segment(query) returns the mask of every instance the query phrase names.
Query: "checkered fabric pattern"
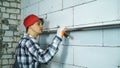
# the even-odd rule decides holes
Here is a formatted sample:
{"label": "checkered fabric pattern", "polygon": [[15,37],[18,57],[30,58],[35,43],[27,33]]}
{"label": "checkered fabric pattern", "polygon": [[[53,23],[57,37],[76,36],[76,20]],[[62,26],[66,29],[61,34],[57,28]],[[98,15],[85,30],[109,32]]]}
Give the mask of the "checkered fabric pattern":
{"label": "checkered fabric pattern", "polygon": [[50,44],[49,45],[47,49],[45,50],[41,49],[40,45],[38,44],[37,40],[30,35],[25,33],[21,39],[16,49],[16,54],[18,63],[20,68],[39,68],[41,63],[46,63],[50,61],[56,53],[58,51],[58,47],[62,40],[62,39],[57,36],[56,35],[53,39],[53,42]]}

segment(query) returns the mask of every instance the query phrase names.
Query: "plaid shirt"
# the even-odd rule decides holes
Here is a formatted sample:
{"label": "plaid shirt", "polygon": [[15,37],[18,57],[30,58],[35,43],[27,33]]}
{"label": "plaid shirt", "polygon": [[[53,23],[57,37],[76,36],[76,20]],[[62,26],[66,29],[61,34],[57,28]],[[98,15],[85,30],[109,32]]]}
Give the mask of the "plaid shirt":
{"label": "plaid shirt", "polygon": [[39,68],[40,64],[42,63],[46,63],[52,59],[52,58],[56,53],[58,51],[58,47],[60,43],[62,40],[62,39],[57,36],[54,37],[53,41],[46,50],[41,49],[40,45],[38,43],[35,38],[34,39],[31,35],[25,34],[24,35],[21,39],[17,48],[16,49],[16,54],[18,63],[20,68]]}

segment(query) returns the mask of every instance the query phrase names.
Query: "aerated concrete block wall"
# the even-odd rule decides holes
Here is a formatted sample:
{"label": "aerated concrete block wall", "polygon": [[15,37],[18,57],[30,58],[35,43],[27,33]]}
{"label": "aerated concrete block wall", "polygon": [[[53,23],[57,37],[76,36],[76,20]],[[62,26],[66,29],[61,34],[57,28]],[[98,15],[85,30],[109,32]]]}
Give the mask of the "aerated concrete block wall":
{"label": "aerated concrete block wall", "polygon": [[[70,35],[74,38],[72,39],[62,39],[64,40],[61,44],[58,52],[52,60],[47,64],[42,64],[42,68],[119,68],[120,66],[120,27],[116,27],[112,28],[111,27],[109,28],[105,28],[90,30],[86,30],[76,31],[70,32]],[[102,24],[109,23],[113,23],[113,24],[117,22],[120,23],[120,1],[118,0],[22,0],[21,3],[22,8],[21,12],[22,16],[22,22],[25,17],[26,16],[32,13],[37,15],[40,17],[44,18],[45,22],[45,27],[49,27],[50,28],[55,27],[59,25],[62,27],[66,26],[69,27],[73,27],[89,25]],[[53,34],[42,34],[39,39],[39,41],[41,45],[43,48],[52,41],[53,36],[54,38],[55,33],[51,33]]]}
{"label": "aerated concrete block wall", "polygon": [[20,28],[22,27],[19,26],[21,22],[21,13],[20,0],[0,0],[0,68],[12,68],[12,64],[14,63],[15,57],[15,49],[17,45],[18,41],[20,38],[20,30],[21,32]]}

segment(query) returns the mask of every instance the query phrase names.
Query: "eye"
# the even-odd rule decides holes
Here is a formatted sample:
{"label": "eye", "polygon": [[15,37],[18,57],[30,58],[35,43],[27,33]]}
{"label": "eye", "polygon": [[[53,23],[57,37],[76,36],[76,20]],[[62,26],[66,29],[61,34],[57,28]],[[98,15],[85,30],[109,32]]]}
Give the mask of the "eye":
{"label": "eye", "polygon": [[37,25],[40,25],[40,22],[37,22]]}
{"label": "eye", "polygon": [[39,25],[43,25],[43,22],[41,21],[37,21],[36,24]]}

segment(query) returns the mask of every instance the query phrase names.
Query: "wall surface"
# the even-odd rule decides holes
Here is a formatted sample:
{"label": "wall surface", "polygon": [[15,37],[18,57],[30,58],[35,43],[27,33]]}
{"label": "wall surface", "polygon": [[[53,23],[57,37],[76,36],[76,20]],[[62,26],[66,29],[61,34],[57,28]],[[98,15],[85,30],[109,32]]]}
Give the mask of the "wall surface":
{"label": "wall surface", "polygon": [[[61,44],[58,52],[52,60],[47,65],[45,64],[42,65],[42,68],[120,68],[120,27],[111,27],[107,28],[102,28],[87,30],[82,30],[74,31],[70,32],[70,35],[74,38],[72,39],[64,39],[64,40]],[[66,26],[69,27],[77,27],[89,25],[104,24],[108,23],[108,24],[112,23],[111,24],[119,23],[118,26],[120,26],[120,1],[118,0],[22,0],[21,4],[22,22],[25,17],[26,16],[32,13],[37,15],[40,17],[44,18],[45,22],[45,28],[51,28],[55,27],[59,25],[62,27]],[[39,39],[40,43],[43,48],[48,44],[50,43],[52,38],[54,37],[55,33],[52,33],[48,34],[42,34]]]}
{"label": "wall surface", "polygon": [[20,38],[20,34],[19,29],[20,31],[20,25],[19,27],[21,18],[20,0],[0,0],[0,68],[12,68],[12,64],[14,63],[15,57],[15,49],[17,45],[18,41]]}

